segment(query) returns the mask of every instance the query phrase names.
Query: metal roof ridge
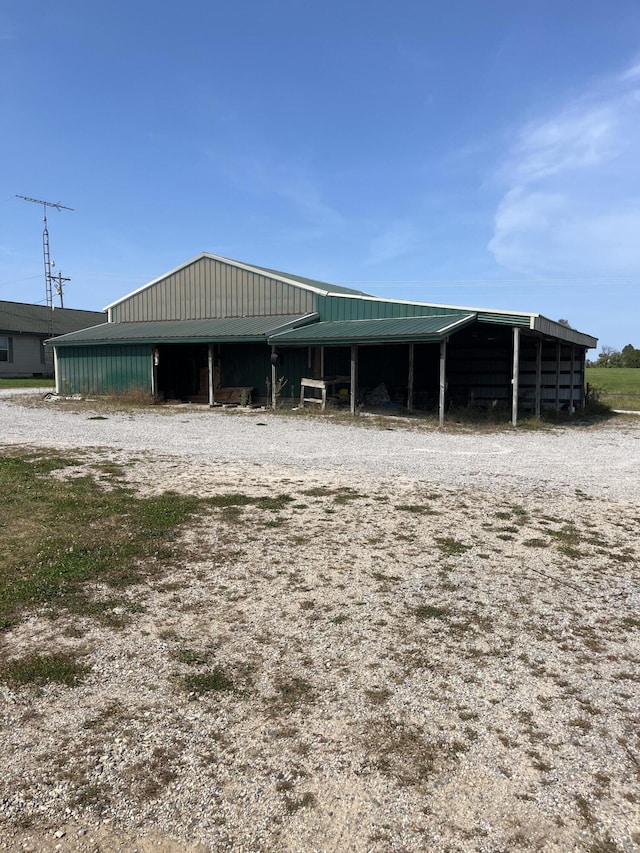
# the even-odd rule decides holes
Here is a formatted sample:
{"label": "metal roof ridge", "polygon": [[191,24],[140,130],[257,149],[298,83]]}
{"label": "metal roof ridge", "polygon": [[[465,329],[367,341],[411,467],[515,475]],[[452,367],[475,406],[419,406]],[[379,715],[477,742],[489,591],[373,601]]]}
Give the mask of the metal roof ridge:
{"label": "metal roof ridge", "polygon": [[291,285],[309,291],[323,295],[328,295],[331,291],[321,288],[308,285],[290,278],[286,274],[282,274],[277,271],[257,266],[244,262],[231,259],[211,253],[205,252],[202,256],[231,264],[247,271],[253,272]]}
{"label": "metal roof ridge", "polygon": [[[317,325],[329,324],[356,323],[368,323],[383,322],[388,323],[389,321],[408,322],[415,320],[453,317],[454,315],[448,313],[446,314],[433,314],[415,315],[404,317],[383,317],[361,318],[352,318],[345,320],[321,320]],[[461,309],[459,313],[464,316],[456,317],[456,323],[463,319],[474,316],[479,312],[468,309],[467,310]]]}
{"label": "metal roof ridge", "polygon": [[533,312],[523,311],[515,311],[504,309],[491,309],[479,307],[463,306],[429,302],[401,299],[396,299],[389,297],[382,297],[363,294],[337,293],[330,292],[326,295],[332,296],[350,298],[355,298],[372,301],[394,303],[398,304],[440,308],[477,313],[483,313],[500,314],[514,316],[533,317],[540,316]]}
{"label": "metal roof ridge", "polygon": [[[241,269],[278,280],[293,286],[322,295],[328,295],[333,292],[329,290],[311,286],[282,275],[276,275],[275,271],[260,267],[207,252],[201,252],[200,254],[135,289],[129,293],[106,306],[103,310],[107,311],[174,274],[200,260],[206,258],[226,263]],[[338,293],[334,295],[342,295]]]}
{"label": "metal roof ridge", "polygon": [[320,316],[318,312],[308,312],[307,314],[301,315],[292,320],[288,321],[281,326],[276,326],[273,333],[275,335],[280,334],[286,331],[306,325],[305,321],[312,322]]}

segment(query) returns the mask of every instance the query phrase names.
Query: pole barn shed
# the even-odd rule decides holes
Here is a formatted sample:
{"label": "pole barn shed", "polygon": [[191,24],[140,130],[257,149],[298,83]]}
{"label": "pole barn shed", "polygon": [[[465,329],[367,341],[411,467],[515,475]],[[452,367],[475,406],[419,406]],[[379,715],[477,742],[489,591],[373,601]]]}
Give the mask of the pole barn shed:
{"label": "pole barn shed", "polygon": [[586,350],[597,346],[597,339],[534,313],[479,309],[390,299],[204,253],[107,306],[107,322],[47,341],[54,348],[57,392],[105,394],[136,388],[146,390],[159,400],[172,399],[210,404],[255,401],[275,406],[277,401],[347,404],[353,413],[360,407],[436,411],[441,423],[448,407],[509,408],[514,425],[520,412],[539,414],[544,410],[578,410],[584,406],[584,373]]}

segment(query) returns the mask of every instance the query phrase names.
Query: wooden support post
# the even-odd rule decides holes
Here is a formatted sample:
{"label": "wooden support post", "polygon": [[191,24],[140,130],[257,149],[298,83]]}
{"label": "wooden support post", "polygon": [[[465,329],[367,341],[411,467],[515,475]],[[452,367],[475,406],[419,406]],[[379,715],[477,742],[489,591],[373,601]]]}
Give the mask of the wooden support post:
{"label": "wooden support post", "polygon": [[439,424],[442,428],[444,424],[445,400],[446,380],[446,363],[447,337],[440,342],[439,382],[439,401],[438,405],[439,419]]}
{"label": "wooden support post", "polygon": [[271,363],[271,401],[272,409],[275,410],[276,408],[277,396],[276,390],[277,374],[277,366],[273,357],[276,353],[275,346],[272,346],[271,349],[272,356]]}
{"label": "wooden support post", "polygon": [[208,392],[209,408],[213,407],[214,403],[214,355],[213,357],[214,347],[213,343],[208,343]]}
{"label": "wooden support post", "polygon": [[320,374],[318,378],[323,378],[325,375],[325,350],[324,346],[320,346]]}
{"label": "wooden support post", "polygon": [[575,361],[575,348],[573,344],[571,346],[571,358],[570,381],[570,389],[568,407],[569,414],[571,414],[578,408],[574,406]]}
{"label": "wooden support post", "polygon": [[518,413],[519,370],[520,329],[518,327],[513,327],[513,356],[512,379],[512,425],[517,427]]}
{"label": "wooden support post", "polygon": [[409,357],[408,380],[407,403],[407,409],[409,413],[413,413],[414,375],[414,344],[412,341],[409,345]]}
{"label": "wooden support post", "polygon": [[350,382],[350,410],[352,415],[356,415],[357,393],[357,345],[351,345],[351,359]]}
{"label": "wooden support post", "polygon": [[585,397],[586,388],[585,390],[585,369],[586,349],[579,349],[580,357],[580,366],[579,370],[580,380],[579,396],[578,401],[580,410],[583,410],[586,402]]}
{"label": "wooden support post", "polygon": [[541,388],[542,366],[542,352],[543,342],[540,337],[537,341],[536,364],[536,374],[535,397],[535,417],[540,419],[541,411]]}
{"label": "wooden support post", "polygon": [[152,395],[154,401],[158,395],[158,347],[152,345],[151,350],[151,362],[152,368],[151,373]]}

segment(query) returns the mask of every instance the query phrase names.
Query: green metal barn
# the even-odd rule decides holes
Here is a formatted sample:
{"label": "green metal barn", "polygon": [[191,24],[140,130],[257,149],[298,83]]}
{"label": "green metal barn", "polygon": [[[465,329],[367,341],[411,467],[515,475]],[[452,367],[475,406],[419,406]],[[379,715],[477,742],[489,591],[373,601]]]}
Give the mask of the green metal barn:
{"label": "green metal barn", "polygon": [[147,390],[157,398],[207,403],[236,402],[326,404],[348,405],[353,413],[360,407],[438,411],[441,422],[449,406],[509,407],[514,425],[520,412],[540,413],[544,410],[579,410],[584,404],[584,373],[586,352],[597,345],[597,339],[537,314],[488,310],[394,300],[204,253],[106,307],[108,322],[58,337],[47,343],[54,348],[57,393],[106,394],[136,388]]}

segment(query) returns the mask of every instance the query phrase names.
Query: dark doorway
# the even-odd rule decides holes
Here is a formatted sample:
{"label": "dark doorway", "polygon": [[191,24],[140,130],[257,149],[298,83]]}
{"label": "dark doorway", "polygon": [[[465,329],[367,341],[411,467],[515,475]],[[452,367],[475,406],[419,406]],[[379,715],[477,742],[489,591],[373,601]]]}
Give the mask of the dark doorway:
{"label": "dark doorway", "polygon": [[180,400],[186,402],[208,402],[208,346],[204,344],[167,344],[158,346],[157,385],[157,394],[159,398],[166,400]]}

